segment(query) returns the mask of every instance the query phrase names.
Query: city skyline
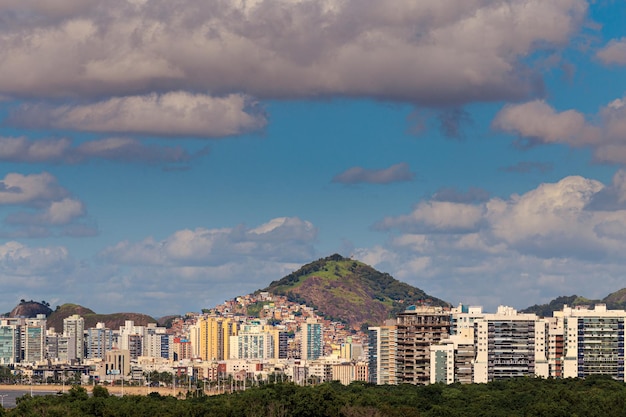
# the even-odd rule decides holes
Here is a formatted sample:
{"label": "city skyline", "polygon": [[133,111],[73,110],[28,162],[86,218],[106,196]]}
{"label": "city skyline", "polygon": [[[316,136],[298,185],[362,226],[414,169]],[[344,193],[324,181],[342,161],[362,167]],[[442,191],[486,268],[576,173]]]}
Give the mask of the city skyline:
{"label": "city skyline", "polygon": [[500,304],[523,308],[571,293],[599,299],[626,286],[623,253],[626,248],[626,32],[626,8],[616,2],[571,0],[399,2],[343,0],[255,1],[212,4],[195,0],[182,0],[175,8],[163,1],[113,0],[104,4],[62,0],[52,5],[29,1],[0,4],[0,90],[0,311],[10,311],[20,299],[46,300],[53,305],[75,302],[101,313],[135,311],[157,316],[201,310],[262,288],[314,260],[336,253],[357,259],[448,302],[480,305],[491,311]]}

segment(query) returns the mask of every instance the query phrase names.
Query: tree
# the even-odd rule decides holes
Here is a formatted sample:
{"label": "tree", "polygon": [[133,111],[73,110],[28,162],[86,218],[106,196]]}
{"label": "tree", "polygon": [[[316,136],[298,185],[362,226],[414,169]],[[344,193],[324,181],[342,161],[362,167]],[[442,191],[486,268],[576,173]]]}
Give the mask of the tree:
{"label": "tree", "polygon": [[93,387],[92,393],[93,397],[98,398],[108,398],[109,394],[108,390],[104,387],[99,385],[97,385]]}
{"label": "tree", "polygon": [[68,397],[70,398],[70,401],[84,401],[89,399],[89,396],[86,389],[78,385],[73,385],[71,389],[70,389],[68,393]]}

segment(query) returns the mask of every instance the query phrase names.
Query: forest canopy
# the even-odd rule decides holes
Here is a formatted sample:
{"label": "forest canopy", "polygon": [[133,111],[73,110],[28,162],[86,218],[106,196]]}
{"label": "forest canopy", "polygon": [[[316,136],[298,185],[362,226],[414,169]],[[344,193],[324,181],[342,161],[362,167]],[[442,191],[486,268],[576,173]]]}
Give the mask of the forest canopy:
{"label": "forest canopy", "polygon": [[288,383],[268,384],[235,393],[212,396],[189,396],[185,400],[153,393],[146,396],[129,396],[119,397],[111,395],[102,386],[90,396],[84,388],[75,385],[67,394],[31,397],[27,395],[19,399],[16,407],[10,410],[0,410],[0,416],[179,416],[217,416],[348,417],[386,416],[393,417],[470,416],[626,416],[626,383],[603,376],[592,376],[585,379],[554,379],[522,378],[491,382],[487,384],[449,385],[436,384],[425,386],[404,385],[382,386],[360,383],[344,386],[336,382],[304,387]]}

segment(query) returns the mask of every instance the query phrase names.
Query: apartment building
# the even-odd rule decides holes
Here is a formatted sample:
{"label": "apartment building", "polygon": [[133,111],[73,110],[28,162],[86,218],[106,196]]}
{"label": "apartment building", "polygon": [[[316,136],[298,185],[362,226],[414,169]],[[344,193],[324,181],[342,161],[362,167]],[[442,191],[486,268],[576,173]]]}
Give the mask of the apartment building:
{"label": "apartment building", "polygon": [[34,363],[42,361],[46,358],[46,329],[47,323],[46,316],[40,313],[36,318],[24,319],[20,328],[21,330],[21,338],[22,360],[25,362]]}
{"label": "apartment building", "polygon": [[85,357],[84,320],[80,315],[73,315],[63,320],[63,336],[68,338],[67,358],[69,361],[76,360],[80,361]]}
{"label": "apartment building", "polygon": [[397,326],[391,320],[386,325],[382,326],[368,328],[368,374],[368,378],[369,382],[377,384],[389,384],[394,385],[398,383],[398,360],[397,351],[398,347]]}
{"label": "apartment building", "polygon": [[21,357],[20,350],[20,326],[13,320],[7,319],[9,320],[0,320],[0,364],[14,364],[19,362]]}
{"label": "apartment building", "polygon": [[106,351],[113,349],[113,331],[105,326],[105,323],[97,323],[95,328],[88,328],[86,335],[86,358],[89,359],[97,359],[95,358],[104,359],[105,357]]}
{"label": "apartment building", "polygon": [[257,324],[255,325],[244,325],[238,335],[234,336],[230,336],[230,359],[268,359],[274,357],[275,345],[274,336],[263,325]]}
{"label": "apartment building", "polygon": [[625,380],[624,365],[624,325],[626,314],[625,310],[607,310],[606,306],[601,304],[592,309],[584,308],[573,308],[566,306],[559,312],[554,312],[555,319],[562,324],[564,340],[563,357],[563,377],[584,377],[595,374],[609,375],[618,380]]}
{"label": "apartment building", "polygon": [[476,357],[474,365],[474,383],[489,382],[494,380],[524,376],[537,376],[548,377],[548,321],[540,319],[534,314],[522,314],[510,307],[500,306],[495,314],[486,314],[475,322],[474,341],[476,348]]}
{"label": "apartment building", "polygon": [[449,309],[437,306],[412,306],[397,316],[397,348],[400,383],[423,384],[430,384],[430,346],[436,344],[450,336],[451,314]]}
{"label": "apartment building", "polygon": [[321,324],[312,319],[308,319],[305,323],[302,323],[300,331],[301,337],[301,347],[300,358],[304,360],[312,360],[320,358],[323,354],[323,337]]}
{"label": "apartment building", "polygon": [[227,359],[230,353],[230,336],[236,336],[238,333],[238,323],[229,318],[219,317],[200,317],[196,324],[197,330],[194,332],[197,337],[197,342],[200,344],[197,350],[200,358],[206,361],[223,360]]}

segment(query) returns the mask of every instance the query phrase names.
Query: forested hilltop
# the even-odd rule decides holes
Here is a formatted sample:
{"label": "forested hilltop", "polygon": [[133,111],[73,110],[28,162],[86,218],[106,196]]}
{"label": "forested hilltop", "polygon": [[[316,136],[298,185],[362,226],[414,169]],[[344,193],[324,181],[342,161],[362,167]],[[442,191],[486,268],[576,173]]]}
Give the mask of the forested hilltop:
{"label": "forested hilltop", "polygon": [[449,305],[449,303],[427,294],[422,290],[397,280],[390,275],[379,271],[361,262],[335,254],[302,266],[301,268],[277,281],[272,282],[268,287],[262,290],[278,295],[286,296],[290,301],[305,304],[316,309],[319,313],[330,319],[343,321],[355,328],[363,327],[364,324],[379,325],[387,319],[393,318],[412,304],[426,303],[432,305]]}
{"label": "forested hilltop", "polygon": [[496,417],[535,416],[557,417],[562,416],[610,417],[626,415],[626,384],[601,376],[592,376],[585,379],[550,379],[522,378],[498,381],[486,384],[448,385],[437,384],[425,386],[406,385],[390,386],[376,386],[358,382],[345,387],[337,382],[311,386],[298,386],[291,383],[264,385],[235,393],[212,396],[190,396],[185,400],[153,393],[147,396],[112,396],[101,386],[95,387],[91,397],[83,387],[75,386],[67,394],[36,397],[23,396],[14,409],[0,412],[0,416],[126,416],[141,417],[166,416],[315,417],[377,417],[492,416]]}
{"label": "forested hilltop", "polygon": [[612,293],[600,300],[594,299],[590,299],[576,295],[568,296],[560,296],[550,301],[549,303],[540,305],[536,304],[521,311],[524,313],[533,313],[543,317],[551,317],[554,311],[561,311],[564,305],[567,305],[571,307],[584,306],[594,306],[597,304],[602,304],[606,305],[608,309],[617,310],[626,309],[626,287]]}

